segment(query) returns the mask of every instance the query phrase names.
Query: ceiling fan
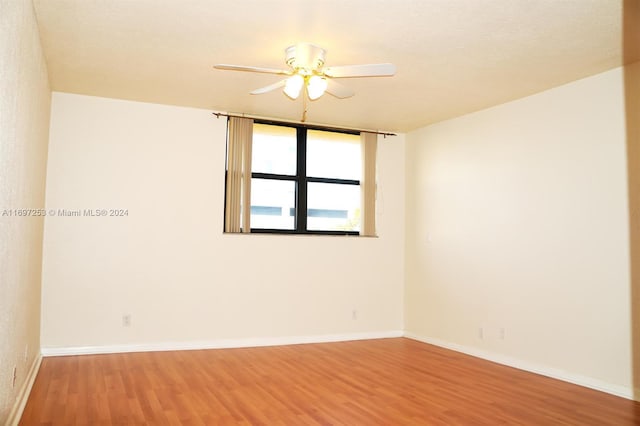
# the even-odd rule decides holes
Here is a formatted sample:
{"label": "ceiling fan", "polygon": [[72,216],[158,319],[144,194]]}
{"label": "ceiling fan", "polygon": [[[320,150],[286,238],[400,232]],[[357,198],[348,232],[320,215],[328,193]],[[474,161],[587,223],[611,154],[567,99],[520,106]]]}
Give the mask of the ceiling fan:
{"label": "ceiling fan", "polygon": [[355,94],[353,90],[333,80],[337,78],[394,76],[396,69],[395,65],[388,63],[353,65],[325,67],[326,50],[322,48],[309,43],[300,43],[285,48],[286,58],[286,63],[290,69],[285,70],[238,65],[220,64],[215,65],[214,68],[223,70],[242,71],[285,75],[289,77],[270,85],[251,91],[254,95],[266,93],[284,87],[284,93],[292,99],[297,99],[304,88],[310,100],[316,100],[326,92],[340,99],[351,97]]}

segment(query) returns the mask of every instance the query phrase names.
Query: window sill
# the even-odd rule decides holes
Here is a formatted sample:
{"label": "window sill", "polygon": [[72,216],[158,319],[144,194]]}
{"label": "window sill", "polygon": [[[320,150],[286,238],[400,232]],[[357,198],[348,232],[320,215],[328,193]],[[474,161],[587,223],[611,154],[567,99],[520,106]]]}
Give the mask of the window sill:
{"label": "window sill", "polygon": [[256,232],[247,233],[239,232],[223,232],[223,235],[241,235],[254,236],[258,235],[267,236],[289,236],[312,237],[316,238],[319,237],[343,237],[359,239],[359,238],[370,239],[376,239],[380,237],[378,235],[372,236],[368,236],[357,234],[352,234],[341,232],[330,233],[326,232],[310,232],[302,233],[298,232],[264,231],[258,231]]}

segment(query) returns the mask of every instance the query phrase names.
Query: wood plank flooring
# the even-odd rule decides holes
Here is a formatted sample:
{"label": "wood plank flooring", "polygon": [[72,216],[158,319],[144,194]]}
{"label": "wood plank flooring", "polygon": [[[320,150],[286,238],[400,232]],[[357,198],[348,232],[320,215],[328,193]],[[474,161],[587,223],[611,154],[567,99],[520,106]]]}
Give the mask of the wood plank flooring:
{"label": "wood plank flooring", "polygon": [[22,416],[21,425],[383,425],[640,425],[640,404],[600,392],[503,366],[405,338],[362,341],[255,348],[94,355],[45,358]]}

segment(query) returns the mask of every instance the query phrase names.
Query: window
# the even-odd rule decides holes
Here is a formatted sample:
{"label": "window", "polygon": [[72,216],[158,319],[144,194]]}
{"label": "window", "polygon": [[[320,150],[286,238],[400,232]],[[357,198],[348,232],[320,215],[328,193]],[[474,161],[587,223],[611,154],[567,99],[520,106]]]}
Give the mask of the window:
{"label": "window", "polygon": [[[375,198],[375,134],[333,130],[301,125],[285,124],[231,117],[229,121],[229,138],[227,160],[227,177],[225,211],[225,232],[281,233],[359,235],[366,221],[367,235],[374,235],[375,222],[373,217]],[[365,163],[371,185],[366,187],[363,178],[363,156],[373,165],[371,171]],[[363,211],[363,200],[368,209]]]}
{"label": "window", "polygon": [[359,134],[342,133],[307,128],[254,122],[253,133],[250,224],[252,232],[276,232],[360,234],[360,198],[361,152]]}

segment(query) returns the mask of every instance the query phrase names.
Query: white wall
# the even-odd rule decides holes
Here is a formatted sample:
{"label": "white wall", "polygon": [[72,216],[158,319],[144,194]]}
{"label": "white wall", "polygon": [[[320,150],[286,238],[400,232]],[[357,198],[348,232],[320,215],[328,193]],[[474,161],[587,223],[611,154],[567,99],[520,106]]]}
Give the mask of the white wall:
{"label": "white wall", "polygon": [[[42,349],[94,346],[143,345],[150,347],[167,347],[177,341],[181,347],[220,342],[224,339],[248,339],[253,342],[284,338],[400,331],[403,323],[404,245],[404,137],[379,139],[379,183],[380,187],[379,238],[223,234],[224,167],[226,119],[216,119],[209,111],[58,93],[53,94],[46,205],[48,209],[128,209],[128,217],[46,217],[43,274]],[[122,327],[122,314],[131,314],[132,326]],[[358,310],[357,320],[352,319],[352,309]]]}
{"label": "white wall", "polygon": [[406,331],[412,336],[629,396],[631,387],[628,220],[623,83],[621,68],[525,98],[418,130],[407,134],[406,309]]}
{"label": "white wall", "polygon": [[[44,207],[44,194],[48,136],[50,96],[48,78],[31,1],[2,1],[0,8],[0,424],[14,420],[22,397],[27,393],[29,374],[39,357],[40,321],[40,288],[43,221],[42,217],[15,217],[15,209],[38,209]],[[16,370],[16,385],[12,387],[14,366]]]}

